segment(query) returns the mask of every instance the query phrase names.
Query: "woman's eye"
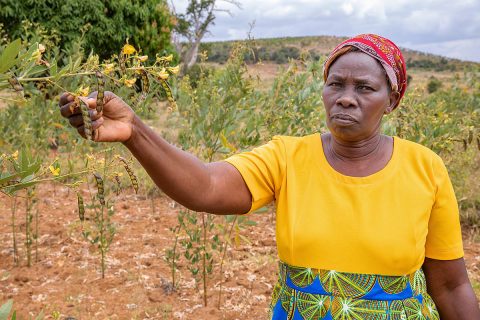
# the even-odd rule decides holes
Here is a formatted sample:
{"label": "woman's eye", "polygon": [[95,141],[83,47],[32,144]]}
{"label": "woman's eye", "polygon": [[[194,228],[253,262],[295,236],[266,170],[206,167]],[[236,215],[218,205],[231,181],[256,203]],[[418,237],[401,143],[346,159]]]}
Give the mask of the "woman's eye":
{"label": "woman's eye", "polygon": [[369,86],[363,85],[362,85],[358,87],[360,90],[371,91],[373,91],[373,88]]}
{"label": "woman's eye", "polygon": [[331,82],[329,85],[329,86],[336,87],[340,86],[342,84],[338,82]]}

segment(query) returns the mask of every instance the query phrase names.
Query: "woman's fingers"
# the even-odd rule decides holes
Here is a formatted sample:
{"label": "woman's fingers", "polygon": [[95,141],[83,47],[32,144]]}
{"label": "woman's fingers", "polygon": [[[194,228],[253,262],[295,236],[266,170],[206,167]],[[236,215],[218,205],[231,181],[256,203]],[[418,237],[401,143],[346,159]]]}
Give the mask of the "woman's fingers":
{"label": "woman's fingers", "polygon": [[68,92],[64,92],[60,97],[59,102],[59,106],[61,107],[69,102],[73,101],[74,99],[73,95],[72,95]]}
{"label": "woman's fingers", "polygon": [[[60,111],[62,116],[66,118],[69,118],[74,115],[81,114],[81,110],[77,102],[73,100],[67,102],[63,104],[60,103]],[[93,98],[79,97],[82,101],[86,103],[91,111],[95,110],[96,106],[96,99]],[[65,98],[62,100],[67,101],[68,98]],[[72,97],[71,94],[70,97]]]}
{"label": "woman's fingers", "polygon": [[[97,140],[98,136],[98,130],[100,127],[104,122],[103,116],[97,120],[93,121],[92,122],[92,131],[93,129],[92,136],[92,140],[95,141]],[[76,127],[77,128],[77,132],[84,138],[86,138],[85,132],[85,128],[82,120],[82,124]]]}
{"label": "woman's fingers", "polygon": [[73,115],[68,118],[70,125],[76,128],[83,126],[83,119],[81,114],[79,115]]}
{"label": "woman's fingers", "polygon": [[92,121],[92,128],[93,130],[97,130],[104,122],[104,118],[102,117],[101,117],[100,118],[94,121]]}
{"label": "woman's fingers", "polygon": [[72,115],[81,114],[81,111],[79,106],[73,101],[71,101],[61,106],[60,109],[61,115],[66,118],[68,118],[72,116]]}
{"label": "woman's fingers", "polygon": [[[96,93],[98,92],[93,92],[87,97],[79,97],[82,101],[86,103],[89,109],[96,109]],[[95,95],[93,98],[93,94]]]}

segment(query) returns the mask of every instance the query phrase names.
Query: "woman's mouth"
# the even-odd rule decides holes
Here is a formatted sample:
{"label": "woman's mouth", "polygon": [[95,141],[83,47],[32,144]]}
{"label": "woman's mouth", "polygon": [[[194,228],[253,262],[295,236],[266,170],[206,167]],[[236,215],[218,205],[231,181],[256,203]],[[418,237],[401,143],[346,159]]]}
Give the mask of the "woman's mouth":
{"label": "woman's mouth", "polygon": [[331,116],[331,120],[334,121],[339,124],[343,124],[346,125],[356,123],[358,122],[355,118],[350,115],[342,113],[336,113],[338,114],[334,114]]}

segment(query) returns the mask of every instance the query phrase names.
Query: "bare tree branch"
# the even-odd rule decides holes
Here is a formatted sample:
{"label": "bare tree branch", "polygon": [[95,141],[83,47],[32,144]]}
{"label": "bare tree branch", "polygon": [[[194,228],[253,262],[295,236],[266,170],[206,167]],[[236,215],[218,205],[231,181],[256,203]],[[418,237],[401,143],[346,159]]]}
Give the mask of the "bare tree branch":
{"label": "bare tree branch", "polygon": [[[190,0],[185,13],[181,14],[177,13],[172,0],[171,5],[175,16],[178,22],[174,30],[175,36],[172,37],[177,49],[181,53],[182,67],[183,74],[192,66],[196,63],[200,44],[205,35],[209,32],[209,26],[214,25],[217,12],[225,12],[232,16],[231,10],[226,8],[219,8],[218,4],[222,2],[235,6],[241,9],[241,5],[239,1],[235,0]],[[187,44],[182,44],[180,41],[181,37],[187,40]]]}

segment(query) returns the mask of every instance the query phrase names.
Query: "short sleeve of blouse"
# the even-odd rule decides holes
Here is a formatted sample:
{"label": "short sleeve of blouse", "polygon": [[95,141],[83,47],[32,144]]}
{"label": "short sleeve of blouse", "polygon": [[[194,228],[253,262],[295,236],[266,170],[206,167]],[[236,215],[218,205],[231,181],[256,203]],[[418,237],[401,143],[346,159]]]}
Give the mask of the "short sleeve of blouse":
{"label": "short sleeve of blouse", "polygon": [[439,260],[451,260],[463,257],[464,253],[463,248],[458,206],[452,184],[449,178],[447,170],[442,160],[438,157],[435,157],[433,165],[436,187],[435,201],[431,213],[428,225],[428,231],[425,252],[426,257]]}
{"label": "short sleeve of blouse", "polygon": [[285,173],[285,149],[284,144],[280,137],[276,136],[266,144],[256,148],[251,151],[237,154],[224,160],[235,166],[242,176],[252,196],[252,204],[249,213],[258,209],[276,199]]}

